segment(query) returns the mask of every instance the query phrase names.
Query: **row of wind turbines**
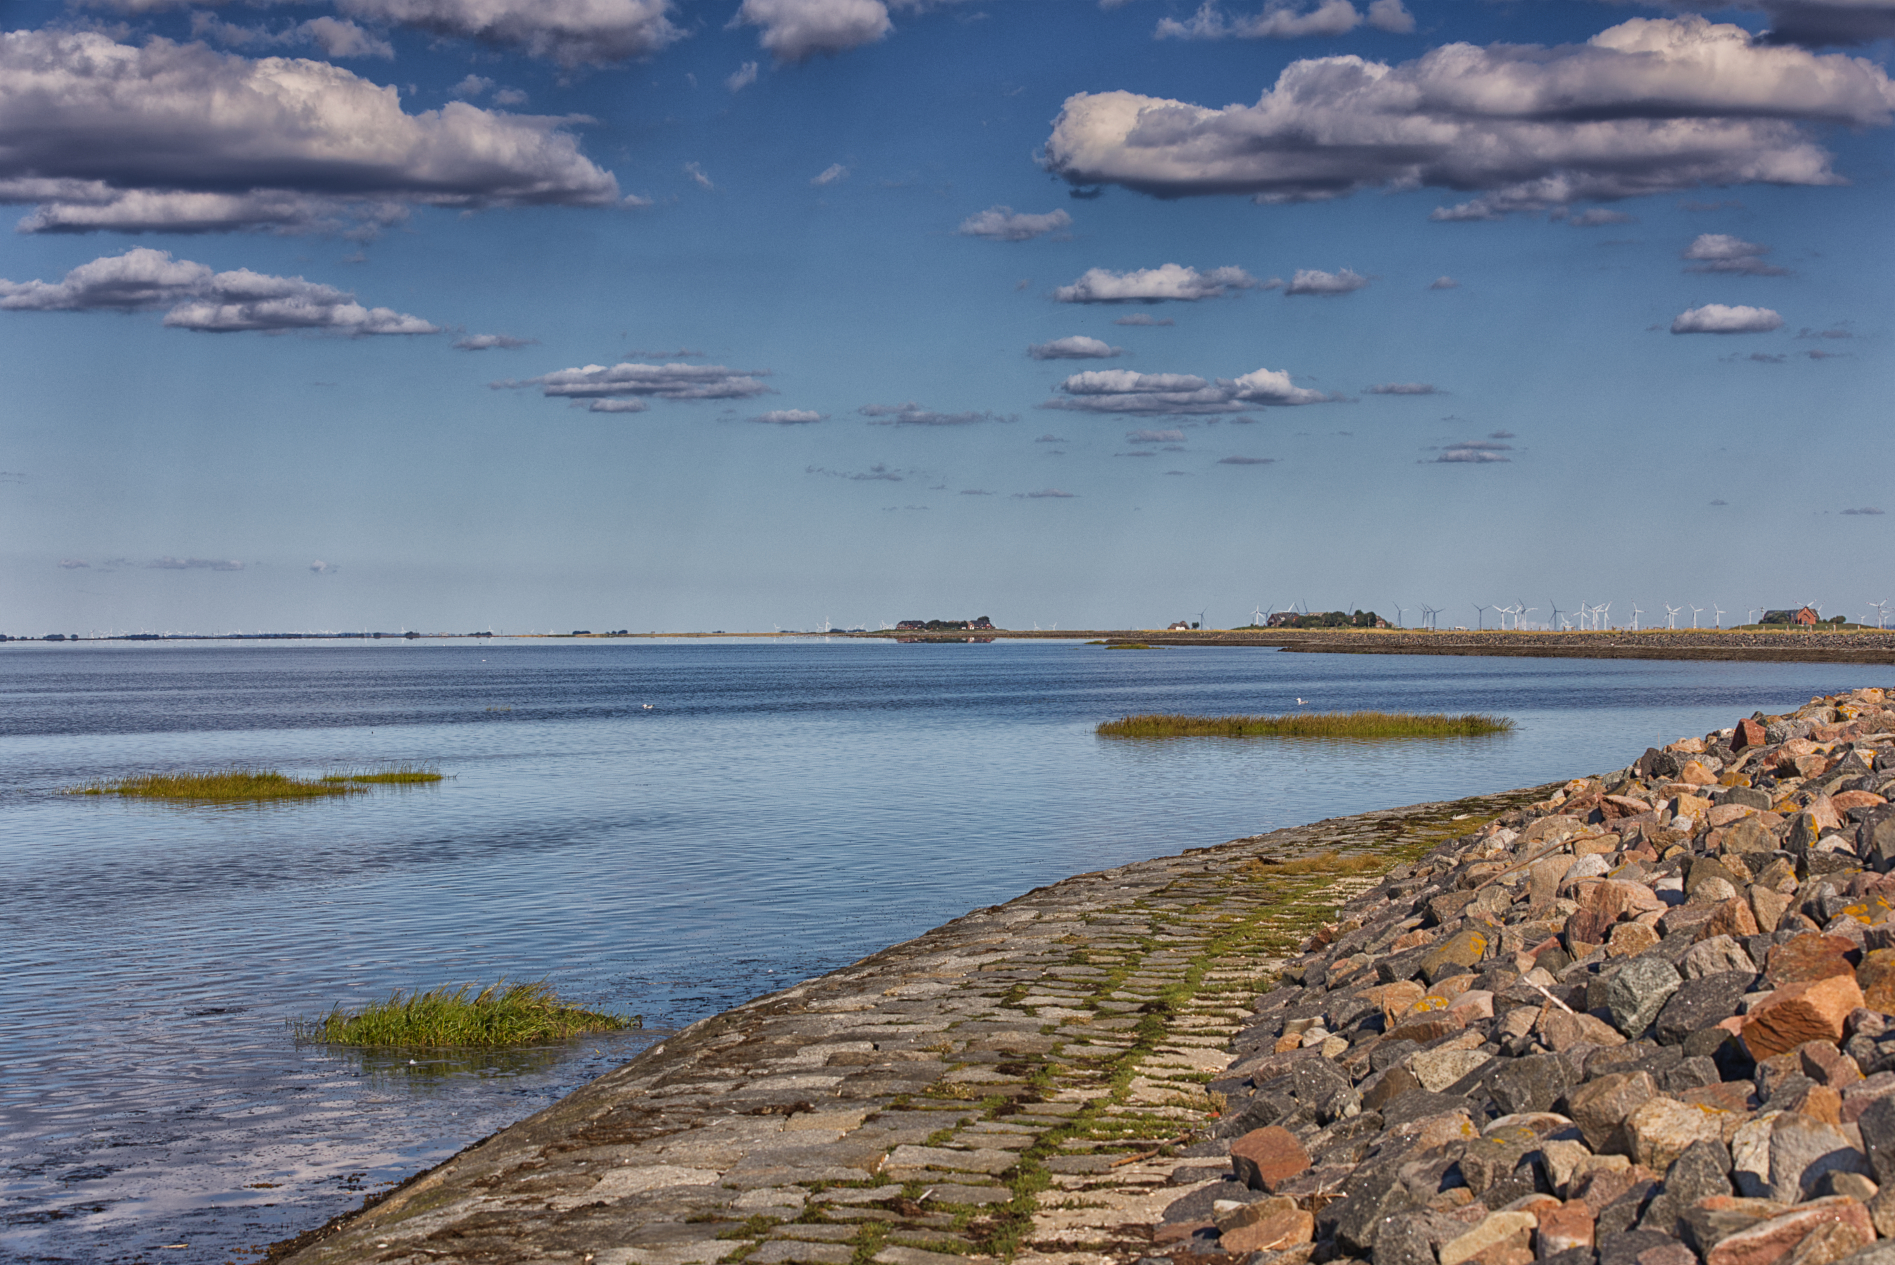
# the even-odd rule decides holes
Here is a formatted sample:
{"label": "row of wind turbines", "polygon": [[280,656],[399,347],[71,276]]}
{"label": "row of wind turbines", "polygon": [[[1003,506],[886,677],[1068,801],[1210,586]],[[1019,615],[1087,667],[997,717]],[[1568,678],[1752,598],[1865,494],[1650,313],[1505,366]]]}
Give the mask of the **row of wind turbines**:
{"label": "row of wind turbines", "polygon": [[[1576,610],[1563,610],[1549,599],[1550,618],[1544,626],[1547,631],[1609,631],[1611,603],[1579,603]],[[1526,605],[1524,599],[1516,599],[1513,605],[1469,603],[1477,613],[1477,631],[1484,631],[1485,613],[1495,611],[1499,630],[1505,631],[1510,617],[1515,631],[1525,630],[1524,616],[1535,613],[1542,608]],[[1716,605],[1705,607],[1688,604],[1677,606],[1661,603],[1666,613],[1665,628],[1677,631],[1679,617],[1688,609],[1691,619],[1690,630],[1700,630],[1700,616],[1709,610],[1714,616],[1713,630],[1721,630],[1723,617],[1730,612]],[[1405,627],[1401,619],[1408,610],[1418,610],[1421,618],[1417,627],[1438,630],[1438,617],[1450,609],[1421,603],[1417,608],[1395,606],[1395,627]],[[1863,604],[1869,610],[1876,611],[1876,629],[1885,629],[1888,600]],[[1260,602],[1253,608],[1252,625],[1261,627],[1278,607],[1265,608]],[[1630,630],[1641,631],[1641,618],[1650,613],[1632,603]],[[1755,622],[1763,608],[1749,608],[1746,622]],[[1803,604],[1821,616],[1822,604],[1816,601]],[[1281,609],[1296,610],[1299,604],[1293,603]]]}

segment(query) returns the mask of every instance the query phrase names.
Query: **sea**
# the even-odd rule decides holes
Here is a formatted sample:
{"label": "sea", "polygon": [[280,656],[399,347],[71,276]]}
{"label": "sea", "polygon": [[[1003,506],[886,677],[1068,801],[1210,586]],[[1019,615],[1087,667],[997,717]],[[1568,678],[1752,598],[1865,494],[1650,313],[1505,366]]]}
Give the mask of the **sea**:
{"label": "sea", "polygon": [[[839,638],[495,640],[0,645],[0,1259],[39,1262],[241,1262],[550,1103],[683,1025],[855,960],[962,914],[1071,875],[1337,815],[1526,786],[1623,767],[1650,746],[1882,679],[1858,666],[1299,654],[1257,647],[1124,649],[1050,640],[924,643]],[[293,1023],[409,988],[544,980],[575,1002],[644,1018],[643,1030],[477,1055],[368,1054],[298,1041]],[[1202,739],[1132,742],[1097,737],[1098,722],[1137,712],[1250,713],[1306,709],[1492,712],[1513,718],[1513,732],[1488,738],[1387,743]],[[209,808],[66,794],[91,779],[249,764],[303,775],[397,762],[438,766],[443,782],[315,801]]]}

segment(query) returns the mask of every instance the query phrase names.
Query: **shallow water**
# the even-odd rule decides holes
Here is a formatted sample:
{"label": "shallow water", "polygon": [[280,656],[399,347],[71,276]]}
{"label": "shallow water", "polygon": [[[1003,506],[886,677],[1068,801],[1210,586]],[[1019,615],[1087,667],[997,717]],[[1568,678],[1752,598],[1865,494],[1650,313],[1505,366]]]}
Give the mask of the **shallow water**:
{"label": "shallow water", "polygon": [[[1310,655],[1247,648],[1116,651],[1056,642],[917,644],[753,641],[0,647],[0,1255],[61,1262],[161,1259],[221,1261],[311,1226],[609,1069],[663,1032],[1064,876],[1332,815],[1522,786],[1624,765],[1646,746],[1881,679],[1861,667]],[[286,1021],[407,986],[544,977],[576,1001],[646,1015],[648,1031],[448,1065],[329,1052],[293,1042]],[[1322,709],[1501,711],[1520,724],[1503,738],[1379,745],[1215,740],[1127,743],[1095,738],[1096,722],[1132,711],[1285,711],[1300,696]],[[383,761],[435,761],[451,779],[433,789],[384,789],[339,800],[216,809],[62,796],[59,789],[88,778],[251,761],[299,774]]]}

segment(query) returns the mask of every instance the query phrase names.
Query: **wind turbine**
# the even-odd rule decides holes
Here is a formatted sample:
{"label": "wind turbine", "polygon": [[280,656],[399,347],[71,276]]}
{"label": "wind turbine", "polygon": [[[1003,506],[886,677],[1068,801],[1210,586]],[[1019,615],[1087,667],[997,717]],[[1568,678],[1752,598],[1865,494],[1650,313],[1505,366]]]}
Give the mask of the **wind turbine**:
{"label": "wind turbine", "polygon": [[1633,631],[1638,631],[1639,627],[1639,616],[1645,612],[1634,603],[1633,606]]}
{"label": "wind turbine", "polygon": [[1608,602],[1595,607],[1595,613],[1605,618],[1605,629],[1610,631],[1609,618],[1609,611],[1612,604]]}
{"label": "wind turbine", "polygon": [[1200,612],[1200,620],[1193,626],[1199,629],[1203,629],[1204,615],[1208,608],[1206,608]]}
{"label": "wind turbine", "polygon": [[1477,631],[1484,630],[1484,610],[1490,608],[1486,605],[1476,605],[1477,613]]}
{"label": "wind turbine", "polygon": [[1665,603],[1665,608],[1667,612],[1667,626],[1669,630],[1675,630],[1675,618],[1678,613],[1684,609],[1683,607],[1673,607]]}
{"label": "wind turbine", "polygon": [[1692,605],[1690,607],[1693,617],[1692,630],[1698,630],[1697,618],[1703,609]]}
{"label": "wind turbine", "polygon": [[1266,616],[1259,604],[1253,607],[1252,626],[1262,626]]}
{"label": "wind turbine", "polygon": [[1715,626],[1717,630],[1721,630],[1721,618],[1725,611],[1714,604],[1713,608],[1714,614]]}
{"label": "wind turbine", "polygon": [[1402,628],[1402,614],[1406,608],[1397,605],[1395,608],[1397,613],[1396,628]]}
{"label": "wind turbine", "polygon": [[1537,607],[1523,607],[1524,599],[1516,599],[1515,612],[1515,628],[1517,632],[1521,629],[1521,615],[1524,613],[1532,613],[1538,609]]}
{"label": "wind turbine", "polygon": [[1872,609],[1878,610],[1878,631],[1884,627],[1886,610],[1888,603],[1887,599],[1879,602],[1868,604]]}

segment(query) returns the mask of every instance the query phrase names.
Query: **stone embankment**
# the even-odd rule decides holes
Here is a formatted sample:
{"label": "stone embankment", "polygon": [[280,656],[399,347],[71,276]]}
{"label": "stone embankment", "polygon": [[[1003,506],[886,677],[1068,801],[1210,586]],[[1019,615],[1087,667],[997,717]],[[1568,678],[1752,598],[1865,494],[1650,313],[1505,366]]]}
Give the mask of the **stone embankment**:
{"label": "stone embankment", "polygon": [[291,1260],[946,1265],[977,1256],[1053,1265],[1280,1265],[1359,1260],[1379,1265],[1895,1265],[1895,1147],[1895,806],[1895,709],[1867,689],[1652,750],[1618,773],[1505,796],[1344,818],[1065,881],[688,1029],[550,1109],[472,1148],[369,1208],[283,1249]]}

